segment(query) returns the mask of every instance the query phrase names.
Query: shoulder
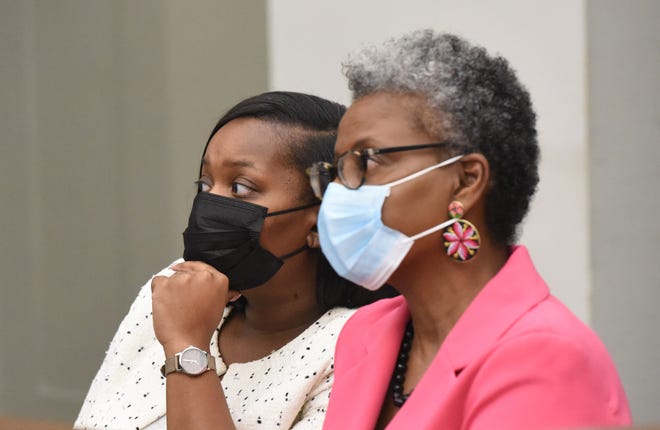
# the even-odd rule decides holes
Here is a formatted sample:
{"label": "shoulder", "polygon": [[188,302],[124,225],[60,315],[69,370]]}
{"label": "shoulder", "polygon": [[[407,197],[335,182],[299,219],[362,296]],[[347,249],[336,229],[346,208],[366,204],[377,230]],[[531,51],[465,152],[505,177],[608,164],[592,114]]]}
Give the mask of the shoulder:
{"label": "shoulder", "polygon": [[473,379],[467,401],[467,410],[486,417],[489,413],[502,414],[499,419],[518,414],[516,419],[528,424],[542,422],[552,423],[562,427],[579,423],[624,424],[630,421],[630,413],[625,393],[614,365],[608,353],[600,344],[589,337],[576,336],[549,331],[529,332],[504,339],[471,370],[469,365],[465,370],[466,376],[472,374]]}
{"label": "shoulder", "polygon": [[[112,422],[115,428],[134,428],[138,425],[142,428],[165,413],[165,382],[158,370],[163,359],[163,353],[153,331],[151,299],[151,277],[139,290],[137,295],[119,326],[109,346],[104,359],[91,385],[76,422],[76,427],[85,428]],[[131,407],[145,412],[134,418],[121,413]],[[155,275],[169,276],[172,272],[169,265]]]}
{"label": "shoulder", "polygon": [[347,322],[341,335],[342,339],[352,337],[352,335],[356,335],[363,330],[378,325],[380,322],[394,318],[402,312],[407,312],[407,306],[405,300],[401,295],[393,298],[382,299],[358,309]]}
{"label": "shoulder", "polygon": [[[489,366],[495,367],[499,364],[517,372],[529,365],[528,371],[545,375],[553,374],[560,374],[571,380],[590,378],[599,378],[613,373],[614,367],[609,355],[595,335],[588,335],[578,336],[571,334],[549,331],[530,331],[514,336],[506,337],[499,342],[495,346],[486,357],[483,370],[488,370]],[[510,367],[511,360],[515,360],[517,370]]]}
{"label": "shoulder", "polygon": [[[151,287],[151,279],[155,276],[170,276],[173,272],[168,268],[180,260],[174,262],[151,277],[140,289],[135,299],[120,324],[117,330],[106,354],[106,362],[112,357],[122,357],[125,359],[132,357],[133,351],[141,351],[148,346],[153,347],[160,352],[159,348],[160,346],[156,340],[153,329],[152,314]],[[139,344],[138,348],[133,347]]]}
{"label": "shoulder", "polygon": [[336,307],[328,310],[311,325],[306,331],[308,336],[313,337],[327,337],[336,338],[348,320],[355,314],[356,310],[342,307]]}
{"label": "shoulder", "polygon": [[157,344],[153,330],[152,315],[151,286],[151,280],[155,276],[169,276],[173,273],[169,267],[174,264],[182,260],[180,259],[175,261],[151,277],[140,289],[135,299],[120,324],[112,342],[108,352],[114,350],[115,356],[119,349],[126,350],[128,345],[139,343],[153,343]]}
{"label": "shoulder", "polygon": [[585,381],[590,378],[592,383],[610,377],[618,382],[618,376],[613,362],[606,348],[596,333],[553,296],[549,297],[527,312],[508,330],[496,344],[491,353],[492,357],[507,356],[509,360],[514,356],[524,357],[526,362],[535,361],[545,373],[560,373],[566,377],[575,377],[574,381]]}
{"label": "shoulder", "polygon": [[507,341],[513,341],[518,338],[523,339],[533,339],[542,338],[559,348],[567,348],[572,347],[579,351],[608,355],[607,351],[596,333],[586,324],[582,321],[554,296],[551,295],[525,313],[508,329],[502,340]]}
{"label": "shoulder", "polygon": [[475,376],[474,387],[480,387],[478,397],[482,399],[491,398],[505,398],[501,403],[506,408],[506,398],[511,399],[513,404],[522,405],[531,414],[541,414],[540,410],[551,404],[557,406],[548,410],[547,414],[554,414],[558,420],[570,420],[559,424],[571,423],[571,419],[583,419],[590,415],[606,424],[627,422],[630,414],[626,396],[615,365],[604,345],[594,332],[556,299],[551,296],[516,322],[482,359]]}

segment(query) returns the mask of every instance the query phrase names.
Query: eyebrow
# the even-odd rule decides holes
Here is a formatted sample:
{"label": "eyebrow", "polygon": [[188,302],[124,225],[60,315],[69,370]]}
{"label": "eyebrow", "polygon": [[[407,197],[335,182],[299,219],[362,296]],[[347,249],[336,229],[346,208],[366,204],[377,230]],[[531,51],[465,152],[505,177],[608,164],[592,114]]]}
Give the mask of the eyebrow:
{"label": "eyebrow", "polygon": [[[255,163],[249,160],[242,160],[229,160],[222,163],[222,167],[241,167],[252,168],[252,169],[256,168]],[[202,166],[208,166],[210,163],[208,159],[205,156],[202,161]]]}
{"label": "eyebrow", "polygon": [[[377,146],[374,146],[375,142],[373,138],[369,137],[365,137],[358,140],[350,147],[349,151],[361,150],[365,148],[371,148],[371,147],[375,148]],[[341,153],[335,153],[335,158],[336,158],[341,155],[348,151],[345,151]]]}

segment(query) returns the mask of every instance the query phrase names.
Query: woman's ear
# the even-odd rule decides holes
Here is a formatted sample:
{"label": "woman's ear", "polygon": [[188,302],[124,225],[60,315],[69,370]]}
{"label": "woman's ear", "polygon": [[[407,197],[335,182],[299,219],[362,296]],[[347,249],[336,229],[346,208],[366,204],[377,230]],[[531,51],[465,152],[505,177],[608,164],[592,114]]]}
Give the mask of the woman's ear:
{"label": "woman's ear", "polygon": [[306,238],[306,243],[308,248],[315,249],[320,249],[320,244],[317,227],[318,214],[319,210],[309,210],[310,214],[309,222],[311,222],[311,226]]}
{"label": "woman's ear", "polygon": [[316,226],[314,226],[313,230],[309,232],[306,239],[307,241],[307,247],[309,248],[316,249],[320,248],[320,243],[318,234],[316,230]]}
{"label": "woman's ear", "polygon": [[477,153],[471,153],[464,156],[457,162],[459,169],[459,185],[455,190],[453,198],[459,201],[464,205],[466,212],[473,208],[477,202],[481,200],[487,191],[490,179],[489,163],[483,154]]}

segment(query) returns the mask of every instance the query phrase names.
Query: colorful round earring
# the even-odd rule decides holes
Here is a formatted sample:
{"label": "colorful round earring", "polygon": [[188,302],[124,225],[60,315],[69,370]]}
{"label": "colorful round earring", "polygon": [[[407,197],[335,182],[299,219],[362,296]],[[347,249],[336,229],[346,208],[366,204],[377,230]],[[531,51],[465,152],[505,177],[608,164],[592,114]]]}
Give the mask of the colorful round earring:
{"label": "colorful round earring", "polygon": [[458,201],[452,201],[448,207],[449,217],[457,220],[445,229],[443,235],[444,240],[443,244],[448,256],[457,261],[467,261],[473,258],[479,250],[481,238],[477,229],[473,224],[466,220],[462,219],[464,212],[464,206]]}

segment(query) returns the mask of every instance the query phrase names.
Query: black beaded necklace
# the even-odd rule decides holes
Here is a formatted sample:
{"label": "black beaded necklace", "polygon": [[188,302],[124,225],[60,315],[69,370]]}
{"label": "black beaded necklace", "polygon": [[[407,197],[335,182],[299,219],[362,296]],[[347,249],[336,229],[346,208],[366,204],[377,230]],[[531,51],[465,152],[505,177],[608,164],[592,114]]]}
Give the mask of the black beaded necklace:
{"label": "black beaded necklace", "polygon": [[392,394],[392,399],[395,406],[400,408],[408,398],[412,392],[412,390],[408,393],[404,395],[403,390],[409,355],[414,335],[413,325],[411,320],[409,320],[406,327],[401,343],[396,363],[394,369],[390,385]]}

